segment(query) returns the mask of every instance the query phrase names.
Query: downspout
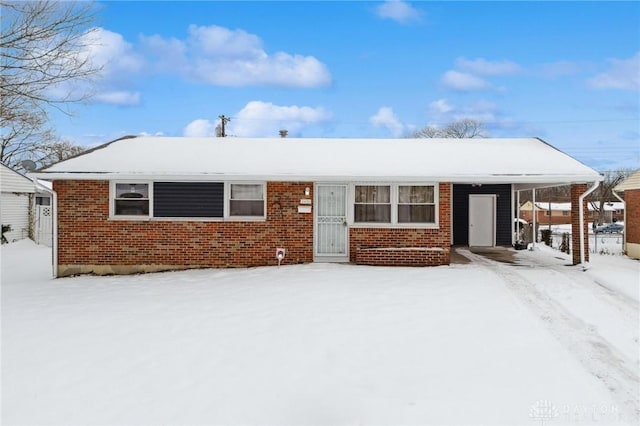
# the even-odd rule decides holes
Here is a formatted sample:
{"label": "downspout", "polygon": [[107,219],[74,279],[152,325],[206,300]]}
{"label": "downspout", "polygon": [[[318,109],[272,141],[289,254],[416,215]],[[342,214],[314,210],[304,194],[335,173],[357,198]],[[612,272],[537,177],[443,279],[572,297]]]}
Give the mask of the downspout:
{"label": "downspout", "polygon": [[58,215],[57,198],[57,194],[52,188],[52,203],[53,217],[52,244],[52,260],[53,264],[52,266],[53,276],[55,279],[58,275]]}
{"label": "downspout", "polygon": [[580,263],[584,265],[585,261],[584,240],[584,199],[591,193],[600,186],[600,181],[595,181],[591,187],[584,193],[579,197],[579,216],[580,238]]}
{"label": "downspout", "polygon": [[537,242],[537,217],[536,196],[535,198],[536,193],[536,189],[534,187],[532,190],[532,218],[533,222],[532,237],[532,247],[535,247]]}
{"label": "downspout", "polygon": [[622,202],[623,206],[623,219],[624,223],[623,232],[623,248],[625,254],[627,251],[627,241],[626,237],[627,229],[626,223],[627,225],[627,214],[626,203],[624,199],[620,197],[615,190],[615,189],[611,191],[613,192],[612,193],[616,198]]}
{"label": "downspout", "polygon": [[517,225],[518,225],[516,220],[514,220],[514,217],[516,217],[516,203],[515,196],[514,198],[515,192],[513,186],[513,184],[511,184],[511,217],[512,215],[511,225],[512,247],[515,243],[515,233],[517,229]]}
{"label": "downspout", "polygon": [[520,231],[521,227],[520,218],[521,213],[520,212],[520,190],[516,190],[516,209],[517,225],[516,229],[517,235],[516,242],[518,242],[521,234]]}

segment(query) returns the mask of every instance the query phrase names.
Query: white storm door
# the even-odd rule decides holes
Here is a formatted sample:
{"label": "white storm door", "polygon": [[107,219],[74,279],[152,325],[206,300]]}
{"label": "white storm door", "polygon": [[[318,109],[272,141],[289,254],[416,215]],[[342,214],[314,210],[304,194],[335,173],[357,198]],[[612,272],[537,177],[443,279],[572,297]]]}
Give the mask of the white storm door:
{"label": "white storm door", "polygon": [[341,258],[347,257],[348,238],[347,217],[347,185],[339,185],[317,184],[315,191],[316,197],[315,220],[316,224],[315,235],[315,256],[328,258],[330,257]]}
{"label": "white storm door", "polygon": [[468,243],[470,247],[491,247],[495,246],[495,238],[496,214],[495,210],[496,202],[496,195],[483,194],[481,195],[469,195],[469,239]]}

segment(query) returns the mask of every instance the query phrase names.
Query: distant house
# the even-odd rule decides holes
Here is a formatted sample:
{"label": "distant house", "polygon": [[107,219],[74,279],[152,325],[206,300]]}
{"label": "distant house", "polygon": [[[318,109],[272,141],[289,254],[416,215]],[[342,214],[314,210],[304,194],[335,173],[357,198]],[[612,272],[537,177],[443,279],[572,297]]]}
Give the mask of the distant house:
{"label": "distant house", "polygon": [[[536,223],[543,225],[547,225],[550,223],[554,225],[571,223],[570,213],[571,213],[571,202],[550,203],[542,201],[536,203]],[[622,221],[624,218],[624,206],[622,202],[606,202],[603,207],[604,213],[603,223],[610,223],[616,221]],[[520,217],[528,222],[533,220],[532,208],[533,204],[530,200],[521,205],[520,210]],[[596,218],[597,220],[598,203],[588,202],[587,205],[589,222]]]}
{"label": "distant house", "polygon": [[624,231],[625,241],[625,250],[627,255],[632,258],[640,259],[640,170],[638,170],[621,183],[614,188],[614,192],[623,194],[625,207],[625,227]]}
{"label": "distant house", "polygon": [[[0,162],[0,222],[4,225],[9,225],[11,230],[3,234],[9,243],[27,238],[33,239],[40,244],[52,245],[52,224],[51,197],[51,189],[46,187],[46,183],[31,179],[18,172]],[[38,206],[48,206],[48,214],[46,209]]]}
{"label": "distant house", "polygon": [[[52,181],[57,198],[54,261],[57,276],[84,273],[129,273],[205,267],[242,267],[278,264],[277,251],[284,248],[283,264],[314,262],[348,262],[367,265],[448,265],[452,245],[484,246],[513,245],[517,193],[536,187],[571,184],[574,203],[571,215],[574,231],[574,263],[588,260],[586,233],[586,205],[583,194],[602,180],[600,174],[539,139],[282,139],[135,137],[117,140],[39,171],[35,176]],[[510,159],[526,157],[527,162],[514,162]]]}

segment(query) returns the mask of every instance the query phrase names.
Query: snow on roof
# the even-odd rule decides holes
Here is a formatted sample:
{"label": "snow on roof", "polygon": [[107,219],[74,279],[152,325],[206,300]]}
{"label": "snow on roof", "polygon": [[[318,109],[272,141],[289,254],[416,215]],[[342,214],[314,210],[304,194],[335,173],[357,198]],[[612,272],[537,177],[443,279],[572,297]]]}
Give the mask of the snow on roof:
{"label": "snow on roof", "polygon": [[621,192],[622,191],[636,189],[640,189],[640,170],[637,170],[621,183],[615,187],[615,191]]}
{"label": "snow on roof", "polygon": [[591,182],[602,179],[599,173],[537,138],[503,139],[370,139],[265,138],[261,139],[237,138],[194,138],[145,136],[117,140],[78,156],[53,165],[35,174],[41,179],[104,179],[161,178],[211,180],[215,179],[305,180],[388,180],[515,183],[562,182]]}

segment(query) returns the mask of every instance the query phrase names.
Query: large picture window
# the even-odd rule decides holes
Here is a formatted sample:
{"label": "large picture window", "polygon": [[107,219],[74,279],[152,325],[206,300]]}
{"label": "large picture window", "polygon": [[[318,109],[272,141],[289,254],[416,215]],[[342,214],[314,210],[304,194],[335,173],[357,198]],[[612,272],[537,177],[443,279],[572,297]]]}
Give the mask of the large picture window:
{"label": "large picture window", "polygon": [[398,186],[398,223],[435,223],[435,207],[434,186],[423,186]]}
{"label": "large picture window", "polygon": [[250,217],[263,217],[265,212],[264,189],[264,184],[230,184],[229,213],[230,216]]}
{"label": "large picture window", "polygon": [[118,183],[115,185],[114,208],[114,215],[119,216],[149,216],[149,184],[143,183]]}
{"label": "large picture window", "polygon": [[354,219],[355,223],[391,223],[391,187],[387,185],[386,186],[378,185],[355,185],[355,192]]}
{"label": "large picture window", "polygon": [[438,186],[434,184],[415,184],[409,185],[388,183],[390,184],[354,184],[353,189],[353,225],[394,226],[436,226],[438,221],[437,207],[438,203]]}

